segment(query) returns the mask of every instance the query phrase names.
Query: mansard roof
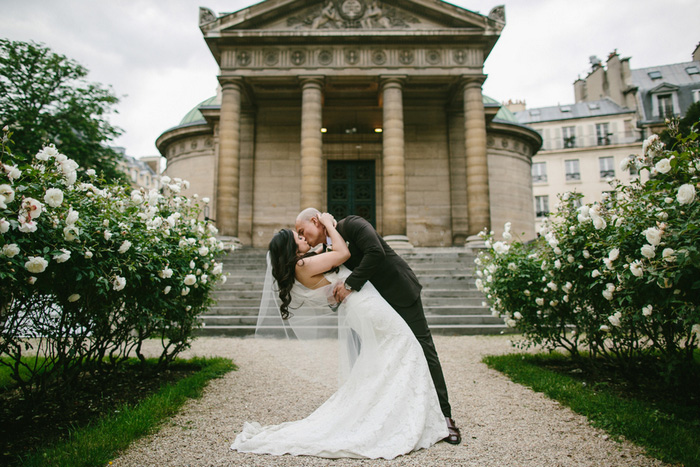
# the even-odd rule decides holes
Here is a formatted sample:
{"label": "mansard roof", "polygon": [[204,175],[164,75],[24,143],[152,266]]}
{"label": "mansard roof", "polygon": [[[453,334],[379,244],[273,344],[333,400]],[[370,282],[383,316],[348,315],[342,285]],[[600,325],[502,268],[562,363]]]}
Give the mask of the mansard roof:
{"label": "mansard roof", "polygon": [[236,12],[217,15],[207,8],[200,8],[199,24],[205,39],[216,59],[220,62],[220,47],[230,45],[285,45],[317,43],[322,39],[324,44],[367,43],[414,43],[467,42],[474,45],[479,44],[484,51],[484,58],[489,54],[505,25],[505,10],[503,6],[494,7],[487,16],[453,5],[441,0],[266,0]]}
{"label": "mansard roof", "polygon": [[634,110],[622,107],[606,96],[606,98],[599,100],[587,102],[528,109],[521,111],[515,112],[515,116],[520,123],[526,125],[535,123],[595,117],[616,115],[630,113],[634,113]]}

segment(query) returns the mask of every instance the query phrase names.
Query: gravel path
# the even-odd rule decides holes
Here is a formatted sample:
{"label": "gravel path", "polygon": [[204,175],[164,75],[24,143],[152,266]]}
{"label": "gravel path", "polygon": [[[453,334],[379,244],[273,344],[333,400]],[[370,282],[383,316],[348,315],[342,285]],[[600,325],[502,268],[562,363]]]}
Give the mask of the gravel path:
{"label": "gravel path", "polygon": [[446,377],[455,420],[462,430],[463,442],[459,447],[440,442],[431,448],[390,460],[323,459],[308,457],[253,455],[230,451],[229,446],[245,421],[258,421],[265,425],[303,418],[324,401],[334,390],[330,375],[317,373],[315,381],[304,380],[299,373],[280,363],[282,356],[291,355],[284,347],[276,347],[268,341],[245,338],[199,338],[184,356],[223,356],[234,360],[240,369],[211,382],[201,399],[189,401],[178,415],[164,425],[158,433],[136,442],[124,455],[113,462],[114,467],[177,466],[442,466],[663,466],[662,462],[646,457],[641,449],[627,442],[616,442],[588,424],[585,418],[538,393],[512,382],[508,378],[480,363],[482,356],[512,352],[506,336],[436,336],[435,340]]}

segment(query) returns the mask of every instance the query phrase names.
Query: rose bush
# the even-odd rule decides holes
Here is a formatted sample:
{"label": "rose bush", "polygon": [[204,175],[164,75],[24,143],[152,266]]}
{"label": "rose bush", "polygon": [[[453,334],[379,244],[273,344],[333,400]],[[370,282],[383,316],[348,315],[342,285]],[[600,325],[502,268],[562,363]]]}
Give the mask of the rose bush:
{"label": "rose bush", "polygon": [[522,331],[525,337],[523,345],[538,344],[547,347],[565,347],[575,356],[584,348],[594,357],[600,356],[630,365],[641,356],[653,355],[665,363],[669,372],[680,362],[692,361],[693,350],[700,341],[700,202],[696,194],[700,186],[700,152],[695,131],[686,137],[678,136],[674,151],[668,151],[655,135],[644,142],[641,156],[630,156],[623,164],[623,170],[634,164],[642,175],[627,185],[617,183],[601,203],[581,205],[581,194],[564,193],[553,215],[544,223],[537,240],[529,244],[514,242],[505,248],[493,239],[493,234],[483,233],[488,249],[479,255],[477,275],[488,279],[478,284],[506,323]]}
{"label": "rose bush", "polygon": [[[145,339],[156,338],[162,343],[161,363],[166,364],[188,346],[198,322],[197,316],[211,304],[210,292],[217,281],[224,280],[221,264],[215,260],[223,251],[214,227],[199,220],[200,202],[178,195],[187,182],[164,177],[161,190],[132,189],[124,186],[107,184],[92,171],[82,171],[76,163],[51,146],[44,147],[29,164],[13,157],[6,144],[11,136],[5,128],[0,164],[0,354],[11,356],[14,376],[27,390],[57,381],[71,381],[83,368],[116,364],[133,352],[142,359],[141,346]],[[30,349],[43,358],[39,366],[27,367],[29,376],[22,376],[23,355]]]}

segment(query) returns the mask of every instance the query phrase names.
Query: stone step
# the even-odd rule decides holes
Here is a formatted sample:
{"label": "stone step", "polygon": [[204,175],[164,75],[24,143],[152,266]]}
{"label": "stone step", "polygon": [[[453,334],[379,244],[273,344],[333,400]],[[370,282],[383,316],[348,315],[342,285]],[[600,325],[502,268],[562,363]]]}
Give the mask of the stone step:
{"label": "stone step", "polygon": [[[436,315],[426,314],[427,321],[430,327],[434,325],[453,324],[503,324],[503,320],[495,317],[489,314],[467,315]],[[255,327],[257,322],[257,315],[247,315],[233,314],[231,315],[206,315],[200,316],[200,320],[207,326],[240,325],[246,325]],[[334,315],[326,318],[321,317],[319,323],[322,326],[337,326],[337,320]]]}
{"label": "stone step", "polygon": [[[471,305],[442,305],[424,306],[424,311],[426,315],[440,316],[447,315],[449,316],[489,314],[489,308],[481,306]],[[242,315],[249,316],[257,316],[259,311],[259,303],[247,306],[243,305],[235,304],[228,306],[220,306],[216,305],[209,308],[206,313],[200,316]]]}
{"label": "stone step", "polygon": [[[431,326],[431,333],[435,335],[481,335],[510,334],[516,331],[503,325],[491,324],[445,324]],[[195,333],[199,336],[226,336],[230,337],[239,336],[249,336],[255,334],[255,327],[242,325],[209,325],[197,329]]]}

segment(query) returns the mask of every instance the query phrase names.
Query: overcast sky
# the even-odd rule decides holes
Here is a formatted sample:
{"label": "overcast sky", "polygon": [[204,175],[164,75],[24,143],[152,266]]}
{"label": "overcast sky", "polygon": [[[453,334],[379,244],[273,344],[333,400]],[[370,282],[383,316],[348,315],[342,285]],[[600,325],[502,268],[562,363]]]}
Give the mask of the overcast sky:
{"label": "overcast sky", "polygon": [[[198,8],[203,5],[217,12],[233,12],[257,3],[253,0],[21,0],[2,1],[2,27],[0,37],[16,40],[43,42],[53,50],[76,60],[90,71],[88,80],[110,85],[121,99],[110,121],[125,131],[114,143],[126,148],[128,154],[136,157],[158,154],[154,141],[165,130],[178,124],[184,114],[201,101],[215,94],[218,68],[198,29]],[[631,68],[638,68],[690,61],[692,52],[700,40],[700,0],[456,0],[451,3],[486,15],[494,6],[505,3],[507,25],[485,64],[486,80],[483,92],[499,101],[526,100],[528,108],[574,102],[572,82],[578,77],[585,77],[590,68],[588,56],[595,55],[604,60],[615,48],[622,57],[631,57]]]}

